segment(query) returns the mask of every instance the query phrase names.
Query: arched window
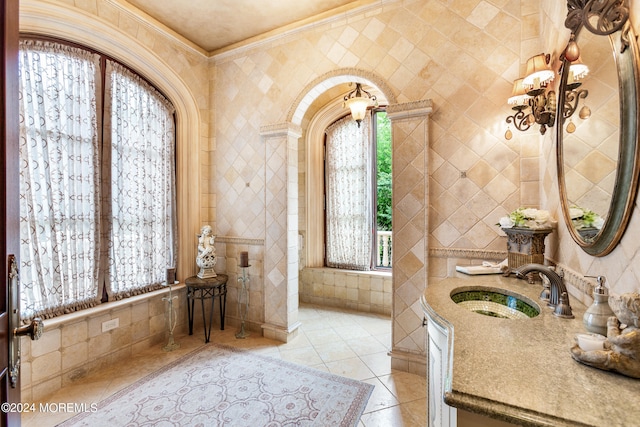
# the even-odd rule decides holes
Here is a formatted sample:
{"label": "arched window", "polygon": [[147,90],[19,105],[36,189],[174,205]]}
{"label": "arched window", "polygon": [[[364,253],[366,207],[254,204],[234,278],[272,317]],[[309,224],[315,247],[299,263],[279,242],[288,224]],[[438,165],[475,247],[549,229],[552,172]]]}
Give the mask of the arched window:
{"label": "arched window", "polygon": [[338,120],[326,129],[325,152],[325,264],[329,267],[358,270],[367,270],[383,267],[391,267],[391,154],[390,125],[384,110],[375,110],[367,114],[361,124],[357,124],[350,115]]}
{"label": "arched window", "polygon": [[95,305],[106,298],[118,299],[156,289],[164,282],[166,269],[176,263],[175,172],[175,123],[173,105],[142,77],[112,59],[86,48],[55,41],[24,38],[20,44],[20,160],[21,316],[26,319],[36,316],[49,317]]}

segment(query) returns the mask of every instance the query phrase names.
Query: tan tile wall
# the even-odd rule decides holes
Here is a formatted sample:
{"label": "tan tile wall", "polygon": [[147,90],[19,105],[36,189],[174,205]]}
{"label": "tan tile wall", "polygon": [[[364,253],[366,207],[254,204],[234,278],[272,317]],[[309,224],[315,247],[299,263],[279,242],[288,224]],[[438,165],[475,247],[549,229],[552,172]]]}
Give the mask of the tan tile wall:
{"label": "tan tile wall", "polygon": [[[535,129],[524,133],[514,131],[513,141],[503,140],[511,82],[524,72],[525,60],[537,52],[556,50],[568,36],[563,30],[566,3],[549,0],[539,2],[523,0],[389,0],[369,8],[245,49],[209,60],[202,53],[171,38],[108,0],[66,1],[21,0],[21,8],[58,6],[83,11],[148,50],[189,89],[181,95],[194,101],[200,124],[189,144],[201,178],[183,206],[189,216],[196,216],[195,225],[184,234],[181,247],[187,252],[200,225],[210,223],[218,235],[262,240],[268,232],[264,218],[266,178],[265,148],[260,136],[260,127],[284,121],[293,102],[310,81],[337,68],[355,67],[375,73],[391,87],[399,103],[431,98],[434,107],[429,126],[430,191],[429,248],[466,248],[503,251],[505,239],[494,225],[499,217],[520,205],[548,207],[560,219],[552,132],[541,138]],[[561,223],[548,244],[550,256],[584,274],[606,274],[616,290],[635,288],[640,279],[631,267],[638,262],[640,244],[631,237],[640,227],[640,213],[636,212],[621,246],[605,259],[587,256],[572,241]],[[56,350],[42,352],[54,363],[70,367],[76,363],[71,359],[63,363],[62,340]],[[264,319],[264,305],[253,308],[256,325]],[[132,54],[114,52],[139,67]],[[258,264],[264,260],[263,246],[254,257]],[[68,342],[72,346],[83,353],[82,342]],[[62,336],[52,331],[53,348]],[[300,204],[299,218],[304,218],[304,204]],[[300,186],[299,200],[303,200],[304,187]],[[298,170],[305,170],[301,159]]]}
{"label": "tan tile wall", "polygon": [[[505,117],[510,110],[506,104],[512,82],[522,70],[528,54],[538,52],[538,9],[527,2],[513,1],[492,2],[475,0],[451,2],[429,1],[389,1],[377,7],[257,46],[216,58],[217,75],[214,108],[218,112],[216,130],[218,182],[217,189],[217,221],[220,235],[260,237],[265,233],[264,222],[254,214],[264,210],[264,153],[259,136],[259,126],[284,121],[292,103],[310,81],[336,68],[353,67],[370,70],[387,81],[396,93],[399,102],[427,99],[435,101],[431,125],[432,193],[430,224],[432,246],[445,247],[502,248],[505,240],[495,224],[500,216],[521,205],[538,206],[538,160],[539,138],[535,131],[517,135],[509,142],[504,141]],[[467,172],[467,178],[460,178],[461,172]]]}
{"label": "tan tile wall", "polygon": [[[21,397],[24,402],[34,402],[55,391],[109,364],[115,363],[153,346],[168,342],[167,301],[162,299],[168,295],[168,288],[150,293],[102,305],[96,308],[58,317],[44,322],[45,332],[39,340],[33,342],[27,337],[21,337]],[[174,334],[185,334],[188,330],[185,287],[178,285],[171,295],[179,297],[174,300],[177,323]],[[203,329],[200,310],[197,306],[194,321],[194,334],[201,333]],[[118,328],[102,333],[102,323],[116,318],[120,320]]]}
{"label": "tan tile wall", "polygon": [[390,105],[387,111],[392,126],[393,220],[394,245],[393,250],[393,311],[392,334],[392,367],[406,366],[411,372],[420,373],[427,368],[422,366],[416,370],[415,363],[409,363],[408,358],[423,358],[426,354],[424,330],[422,326],[422,311],[420,305],[420,299],[428,285],[429,249],[430,243],[428,233],[431,182],[429,174],[430,156],[430,117],[433,105],[429,100],[416,102]]}
{"label": "tan tile wall", "polygon": [[375,272],[357,272],[326,268],[304,268],[300,274],[300,301],[313,304],[336,307],[347,308],[359,311],[390,315],[392,310],[392,280],[391,273]]}
{"label": "tan tile wall", "polygon": [[[503,250],[506,240],[496,225],[499,217],[522,205],[538,207],[539,201],[539,160],[540,138],[537,128],[523,134],[515,131],[512,141],[505,141],[506,117],[510,110],[506,104],[513,80],[523,73],[527,57],[540,52],[538,2],[470,0],[466,1],[408,0],[390,1],[250,47],[214,57],[216,70],[214,95],[217,185],[216,221],[220,235],[260,238],[270,233],[262,213],[267,211],[265,196],[267,171],[272,167],[260,135],[261,126],[285,122],[310,83],[334,70],[356,68],[375,75],[391,88],[398,104],[427,99],[433,100],[433,111],[429,118],[428,137],[429,180],[428,247],[444,247]],[[423,345],[415,314],[409,315],[419,298],[417,277],[410,278],[416,283],[403,286],[410,277],[399,275],[398,292],[412,300],[401,302],[396,320],[394,341],[409,352],[421,353]],[[402,204],[396,214],[413,216],[410,205]],[[299,183],[304,182],[303,162],[299,166]],[[298,200],[304,200],[304,187],[299,186]],[[302,203],[298,216],[302,221],[305,207]],[[300,223],[303,232],[314,224]],[[265,306],[271,303],[265,294]]]}

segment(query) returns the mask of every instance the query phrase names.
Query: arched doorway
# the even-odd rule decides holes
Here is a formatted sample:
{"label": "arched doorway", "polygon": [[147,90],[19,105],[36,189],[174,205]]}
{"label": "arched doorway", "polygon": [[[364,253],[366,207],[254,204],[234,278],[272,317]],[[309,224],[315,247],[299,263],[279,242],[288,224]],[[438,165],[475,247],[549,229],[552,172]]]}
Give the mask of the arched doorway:
{"label": "arched doorway", "polygon": [[[278,303],[273,310],[265,310],[265,336],[287,341],[296,335],[298,327],[298,286],[299,268],[298,241],[301,237],[298,225],[302,224],[304,240],[313,241],[307,235],[307,216],[319,206],[313,206],[314,200],[307,197],[316,190],[298,182],[298,176],[305,180],[315,179],[307,176],[307,171],[319,156],[310,151],[300,155],[299,150],[308,150],[309,137],[314,131],[311,125],[315,117],[319,123],[328,121],[337,107],[330,104],[341,97],[331,91],[335,90],[345,95],[348,83],[358,82],[370,88],[376,88],[388,103],[387,114],[391,121],[393,145],[393,205],[394,233],[403,244],[394,245],[393,260],[394,271],[390,288],[392,309],[392,365],[397,369],[418,373],[426,373],[424,334],[420,312],[420,299],[427,285],[429,249],[428,237],[429,183],[429,116],[432,110],[431,100],[420,100],[398,103],[394,93],[383,79],[370,72],[351,68],[335,70],[319,77],[305,87],[291,107],[286,122],[262,127],[261,132],[266,143],[267,159],[275,153],[288,163],[277,171],[268,171],[268,177],[287,184],[287,190],[280,190],[276,199],[267,189],[267,199],[278,201],[267,205],[267,227],[272,217],[289,215],[288,229],[281,228],[280,232],[268,233],[265,243],[265,294],[275,294]],[[276,243],[278,239],[287,241],[287,250],[270,251],[270,241]],[[316,132],[324,132],[324,127],[318,123]],[[287,266],[285,279],[282,273],[283,265]],[[297,221],[300,215],[306,220]],[[304,167],[304,175],[298,172]],[[307,259],[316,256],[310,253]],[[275,333],[266,333],[270,328]],[[306,194],[300,194],[303,187]]]}

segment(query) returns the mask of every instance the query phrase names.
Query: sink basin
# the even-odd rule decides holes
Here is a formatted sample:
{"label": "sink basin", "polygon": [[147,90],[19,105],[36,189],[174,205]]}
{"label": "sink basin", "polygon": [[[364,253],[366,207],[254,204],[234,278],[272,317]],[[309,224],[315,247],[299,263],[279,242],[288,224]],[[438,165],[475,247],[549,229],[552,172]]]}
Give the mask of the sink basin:
{"label": "sink basin", "polygon": [[512,319],[527,319],[535,317],[540,313],[540,306],[527,297],[518,294],[508,290],[485,287],[464,287],[454,289],[451,293],[451,299],[458,305],[476,313],[492,317]]}

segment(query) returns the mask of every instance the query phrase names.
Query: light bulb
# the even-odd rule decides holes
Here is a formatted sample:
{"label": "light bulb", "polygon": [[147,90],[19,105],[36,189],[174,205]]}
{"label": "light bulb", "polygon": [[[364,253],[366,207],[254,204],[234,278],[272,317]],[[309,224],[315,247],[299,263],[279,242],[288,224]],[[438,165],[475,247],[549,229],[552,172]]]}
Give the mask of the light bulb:
{"label": "light bulb", "polygon": [[506,131],[504,136],[506,140],[511,140],[513,135],[512,136],[512,132],[509,127]]}
{"label": "light bulb", "polygon": [[575,124],[570,120],[566,128],[567,133],[571,133],[575,132],[576,128]]}

